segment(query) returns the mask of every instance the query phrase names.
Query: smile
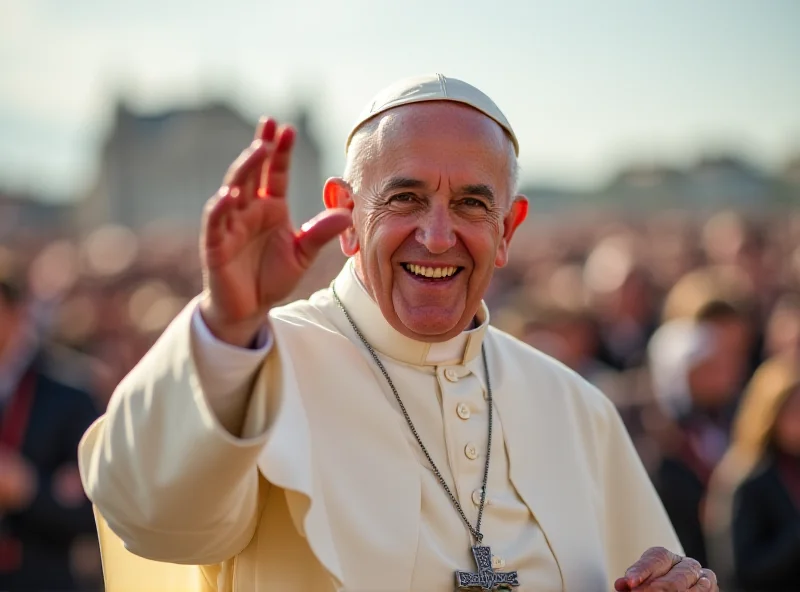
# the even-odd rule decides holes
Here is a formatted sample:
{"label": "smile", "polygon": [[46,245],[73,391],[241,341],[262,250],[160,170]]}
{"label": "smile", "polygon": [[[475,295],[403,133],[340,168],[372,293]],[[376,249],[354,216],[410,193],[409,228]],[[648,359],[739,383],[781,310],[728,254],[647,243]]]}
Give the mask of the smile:
{"label": "smile", "polygon": [[432,279],[439,279],[450,278],[459,272],[463,268],[455,266],[434,267],[417,265],[409,263],[402,264],[403,266],[408,272],[416,276]]}

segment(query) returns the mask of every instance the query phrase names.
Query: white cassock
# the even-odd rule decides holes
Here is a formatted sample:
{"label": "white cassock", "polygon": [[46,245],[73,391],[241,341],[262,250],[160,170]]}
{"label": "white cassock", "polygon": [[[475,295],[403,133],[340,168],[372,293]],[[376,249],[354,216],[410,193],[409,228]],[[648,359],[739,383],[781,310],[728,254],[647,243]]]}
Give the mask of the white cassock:
{"label": "white cassock", "polygon": [[[86,434],[79,453],[83,483],[99,514],[108,592],[142,589],[147,573],[169,570],[193,580],[169,589],[242,592],[344,590],[351,592],[412,591],[451,592],[456,570],[475,571],[470,534],[416,442],[385,379],[327,290],[270,312],[270,344],[256,351],[239,350],[212,340],[194,303],[181,313],[113,395],[107,412]],[[680,545],[613,404],[578,375],[532,348],[489,326],[485,307],[478,313],[478,326],[445,343],[429,344],[406,338],[388,324],[357,278],[350,260],[335,281],[336,290],[360,330],[380,356],[422,440],[473,525],[476,519],[487,444],[487,382],[480,350],[485,347],[494,402],[493,441],[482,532],[503,571],[517,570],[521,591],[606,592],[647,547],[663,546],[680,553]],[[137,558],[203,567],[180,568],[156,564]]]}

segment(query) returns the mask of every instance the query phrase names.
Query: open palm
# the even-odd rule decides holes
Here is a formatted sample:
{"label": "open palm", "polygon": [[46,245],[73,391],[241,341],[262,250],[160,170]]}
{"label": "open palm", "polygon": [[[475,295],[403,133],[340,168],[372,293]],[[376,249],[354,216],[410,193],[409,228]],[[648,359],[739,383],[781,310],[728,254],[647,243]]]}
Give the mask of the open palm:
{"label": "open palm", "polygon": [[202,227],[201,250],[206,298],[200,308],[210,329],[222,339],[244,345],[265,321],[267,311],[290,294],[321,248],[351,224],[351,211],[344,209],[328,209],[296,231],[291,222],[286,198],[292,149],[295,136],[294,130],[288,126],[278,127],[274,119],[261,119],[252,143],[229,168],[222,186],[206,206]]}

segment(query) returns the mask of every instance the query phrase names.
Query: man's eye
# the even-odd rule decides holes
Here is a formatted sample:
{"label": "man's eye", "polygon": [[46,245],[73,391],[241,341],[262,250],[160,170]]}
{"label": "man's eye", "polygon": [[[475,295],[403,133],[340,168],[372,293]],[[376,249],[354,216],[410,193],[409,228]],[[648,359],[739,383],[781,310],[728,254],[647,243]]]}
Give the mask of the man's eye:
{"label": "man's eye", "polygon": [[412,201],[416,197],[412,194],[408,193],[399,194],[392,196],[389,200],[389,202],[399,202],[403,203]]}
{"label": "man's eye", "polygon": [[487,207],[485,203],[481,200],[476,198],[465,198],[461,203],[470,207],[481,207],[485,209]]}

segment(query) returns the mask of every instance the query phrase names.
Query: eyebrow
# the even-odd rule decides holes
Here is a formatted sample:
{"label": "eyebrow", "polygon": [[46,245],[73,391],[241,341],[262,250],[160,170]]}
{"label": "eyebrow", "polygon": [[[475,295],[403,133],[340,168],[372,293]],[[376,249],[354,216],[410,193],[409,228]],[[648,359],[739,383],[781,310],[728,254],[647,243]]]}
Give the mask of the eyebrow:
{"label": "eyebrow", "polygon": [[[383,186],[381,192],[384,195],[400,189],[419,189],[425,187],[425,183],[417,179],[406,177],[391,177]],[[458,188],[456,194],[478,196],[483,197],[493,204],[495,201],[494,193],[488,185],[484,184],[468,184]]]}
{"label": "eyebrow", "polygon": [[407,177],[392,177],[384,184],[381,190],[381,194],[385,195],[391,192],[401,189],[419,189],[424,187],[425,183],[420,180]]}
{"label": "eyebrow", "polygon": [[482,184],[471,184],[460,187],[457,193],[461,194],[479,196],[483,197],[493,204],[495,201],[494,193],[488,185]]}

